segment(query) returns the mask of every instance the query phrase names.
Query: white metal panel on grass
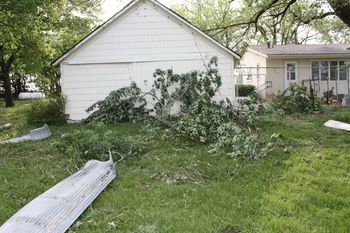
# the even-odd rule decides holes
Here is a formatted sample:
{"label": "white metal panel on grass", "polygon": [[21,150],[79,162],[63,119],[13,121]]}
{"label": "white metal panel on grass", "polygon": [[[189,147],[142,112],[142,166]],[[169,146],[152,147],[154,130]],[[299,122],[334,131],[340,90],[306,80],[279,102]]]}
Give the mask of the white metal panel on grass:
{"label": "white metal panel on grass", "polygon": [[330,120],[325,123],[324,122],[324,126],[331,128],[338,129],[350,132],[350,124],[345,123],[337,121],[331,120]]}
{"label": "white metal panel on grass", "polygon": [[23,142],[28,141],[42,140],[47,138],[51,136],[52,133],[47,124],[43,125],[45,126],[32,130],[31,130],[29,134],[14,138],[0,142],[0,144],[15,143]]}
{"label": "white metal panel on grass", "polygon": [[85,165],[83,169],[67,178],[33,200],[20,210],[0,227],[0,233],[64,233],[75,221],[92,202],[107,186],[116,176],[115,166],[111,158],[110,161],[104,162],[94,161],[90,161]]}

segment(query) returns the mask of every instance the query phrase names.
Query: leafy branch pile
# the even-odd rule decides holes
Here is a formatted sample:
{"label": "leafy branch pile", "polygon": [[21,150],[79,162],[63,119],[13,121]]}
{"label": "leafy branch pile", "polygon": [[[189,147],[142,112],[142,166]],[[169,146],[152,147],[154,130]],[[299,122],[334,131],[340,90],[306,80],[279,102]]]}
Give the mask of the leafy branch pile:
{"label": "leafy branch pile", "polygon": [[115,123],[122,122],[135,121],[145,116],[149,112],[145,107],[147,103],[145,99],[141,94],[141,90],[137,87],[135,83],[132,83],[130,87],[126,87],[115,91],[112,91],[106,99],[102,101],[98,101],[87,109],[87,112],[92,112],[87,119],[84,120],[87,122],[94,122]]}
{"label": "leafy branch pile", "polygon": [[108,127],[102,123],[96,123],[91,128],[89,127],[74,129],[69,132],[62,135],[56,146],[58,150],[68,155],[73,156],[74,159],[81,160],[86,160],[95,159],[104,160],[108,159],[108,152],[106,148],[110,149],[116,162],[124,160],[128,157],[132,157],[139,156],[143,154],[144,148],[142,142],[126,139],[122,139],[112,130],[108,130]]}
{"label": "leafy branch pile", "polygon": [[[144,93],[134,83],[129,87],[120,89],[112,92],[105,100],[97,102],[88,109],[89,112],[94,111],[87,119],[87,122],[97,122],[114,123],[130,121],[155,119],[156,123],[164,125],[175,130],[184,136],[190,139],[210,144],[210,152],[226,152],[236,158],[249,159],[258,159],[267,155],[273,148],[273,142],[277,135],[266,137],[251,129],[256,116],[268,113],[267,108],[260,102],[256,96],[239,103],[239,111],[234,108],[232,104],[228,105],[223,101],[219,102],[214,100],[218,93],[222,83],[217,64],[218,60],[214,56],[207,65],[207,70],[202,72],[194,71],[183,74],[176,74],[171,70],[162,70],[158,69],[154,74],[154,83],[150,92]],[[145,96],[151,96],[154,102],[154,113],[152,118],[146,108],[148,104],[146,100]]]}

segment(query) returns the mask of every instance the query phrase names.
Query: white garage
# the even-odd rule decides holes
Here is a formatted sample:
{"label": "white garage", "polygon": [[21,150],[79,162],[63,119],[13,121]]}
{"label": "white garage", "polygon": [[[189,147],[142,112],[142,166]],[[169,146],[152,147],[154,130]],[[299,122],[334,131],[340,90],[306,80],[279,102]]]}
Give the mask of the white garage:
{"label": "white garage", "polygon": [[86,109],[98,100],[102,100],[112,91],[129,85],[134,80],[141,89],[146,91],[151,88],[153,81],[153,74],[156,69],[173,69],[178,73],[184,73],[193,70],[205,70],[205,65],[215,55],[219,60],[219,70],[222,77],[223,85],[217,98],[228,98],[232,100],[235,96],[234,79],[234,59],[240,59],[239,55],[222,45],[155,0],[135,0],[86,37],[54,62],[55,65],[61,65],[61,78],[62,92],[67,101],[65,111],[71,120],[78,121],[87,117]]}

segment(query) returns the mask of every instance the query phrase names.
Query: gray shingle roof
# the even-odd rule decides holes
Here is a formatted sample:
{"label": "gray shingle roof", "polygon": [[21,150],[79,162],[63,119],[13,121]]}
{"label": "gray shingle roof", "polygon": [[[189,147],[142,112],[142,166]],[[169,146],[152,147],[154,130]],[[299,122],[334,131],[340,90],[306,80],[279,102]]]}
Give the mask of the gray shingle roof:
{"label": "gray shingle roof", "polygon": [[269,49],[267,45],[253,45],[248,48],[250,48],[264,54],[269,55],[311,55],[334,54],[349,54],[350,56],[350,44],[309,44],[307,45],[276,45],[270,48]]}

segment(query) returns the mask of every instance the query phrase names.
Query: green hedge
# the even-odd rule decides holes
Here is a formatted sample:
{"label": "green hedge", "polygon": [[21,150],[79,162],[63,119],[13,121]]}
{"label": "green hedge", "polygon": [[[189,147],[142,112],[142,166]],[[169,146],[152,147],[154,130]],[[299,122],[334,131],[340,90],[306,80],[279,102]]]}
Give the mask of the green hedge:
{"label": "green hedge", "polygon": [[256,91],[256,87],[253,85],[238,85],[238,89],[237,87],[238,92],[238,96],[241,97],[247,97],[254,93]]}
{"label": "green hedge", "polygon": [[28,110],[27,115],[27,120],[29,124],[34,125],[41,125],[45,124],[52,125],[61,125],[65,123],[64,108],[64,101],[63,97],[56,97],[54,98],[47,98],[38,100],[33,103]]}

